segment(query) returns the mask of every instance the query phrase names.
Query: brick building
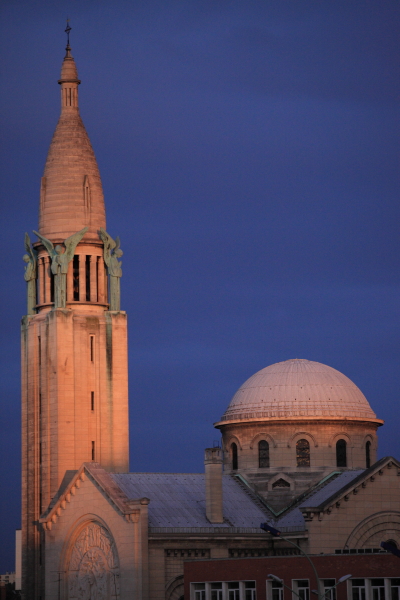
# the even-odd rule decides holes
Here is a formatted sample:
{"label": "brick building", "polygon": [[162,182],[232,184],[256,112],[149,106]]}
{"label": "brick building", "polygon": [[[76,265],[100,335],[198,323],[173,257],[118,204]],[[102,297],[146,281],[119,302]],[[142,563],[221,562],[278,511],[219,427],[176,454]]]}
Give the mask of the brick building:
{"label": "brick building", "polygon": [[[185,563],[185,598],[192,600],[221,600],[225,597],[229,600],[293,600],[295,596],[290,589],[299,594],[301,600],[309,600],[318,586],[313,569],[305,557],[284,557],[252,558],[242,559],[189,561]],[[397,600],[400,596],[400,586],[399,559],[393,555],[383,554],[377,551],[369,554],[333,555],[316,556],[312,558],[319,577],[320,592],[330,600],[359,600],[363,598],[369,600]],[[338,584],[339,579],[347,575],[352,575],[349,579]],[[276,579],[272,578],[270,574],[274,575]]]}

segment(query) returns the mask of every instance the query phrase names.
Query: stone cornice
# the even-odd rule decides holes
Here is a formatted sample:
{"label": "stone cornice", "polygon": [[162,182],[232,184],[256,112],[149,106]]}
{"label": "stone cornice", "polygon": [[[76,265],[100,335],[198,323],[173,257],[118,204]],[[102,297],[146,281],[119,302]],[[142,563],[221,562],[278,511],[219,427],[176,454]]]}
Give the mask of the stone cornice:
{"label": "stone cornice", "polygon": [[228,420],[222,420],[213,424],[215,428],[221,429],[219,428],[229,425],[238,425],[250,423],[252,424],[259,423],[270,423],[274,422],[288,424],[286,423],[305,422],[321,422],[326,423],[330,422],[363,423],[373,423],[378,425],[376,426],[382,426],[385,422],[380,419],[376,419],[360,417],[330,416],[295,416],[287,415],[279,417],[270,416],[272,417],[236,418]]}
{"label": "stone cornice", "polygon": [[[264,541],[268,541],[263,530],[256,528],[213,527],[191,527],[185,528],[149,527],[149,539],[153,540],[170,538],[176,540],[187,536],[191,540],[197,539],[202,540],[209,540],[211,534],[214,539],[233,539],[238,538],[243,540],[243,538]],[[308,539],[308,531],[301,528],[301,530],[291,531],[284,534],[286,538],[301,539]],[[279,538],[275,538],[273,542],[280,542]]]}

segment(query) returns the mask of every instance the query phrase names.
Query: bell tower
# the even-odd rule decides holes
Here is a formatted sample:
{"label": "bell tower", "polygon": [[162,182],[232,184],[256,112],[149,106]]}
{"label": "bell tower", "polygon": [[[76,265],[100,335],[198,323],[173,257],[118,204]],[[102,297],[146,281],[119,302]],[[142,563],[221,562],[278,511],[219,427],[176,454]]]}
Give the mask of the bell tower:
{"label": "bell tower", "polygon": [[43,594],[43,534],[38,518],[58,495],[60,487],[83,462],[95,461],[108,471],[125,472],[129,471],[128,424],[127,326],[127,314],[120,310],[121,251],[118,238],[114,239],[106,232],[105,209],[101,180],[95,156],[78,109],[78,87],[80,83],[69,43],[69,26],[67,26],[68,40],[59,81],[61,92],[61,114],[50,146],[40,187],[39,230],[32,245],[29,236],[25,236],[25,279],[27,283],[27,314],[22,320],[22,540],[23,598],[38,600]]}

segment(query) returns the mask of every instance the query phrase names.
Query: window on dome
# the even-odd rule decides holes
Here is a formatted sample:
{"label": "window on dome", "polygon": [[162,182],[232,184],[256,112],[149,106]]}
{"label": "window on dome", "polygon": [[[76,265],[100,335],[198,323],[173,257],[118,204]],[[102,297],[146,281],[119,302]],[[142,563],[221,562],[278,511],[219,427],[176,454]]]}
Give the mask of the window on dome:
{"label": "window on dome", "polygon": [[310,467],[310,446],[309,442],[305,439],[299,439],[296,444],[296,451],[297,467]]}
{"label": "window on dome", "polygon": [[366,468],[369,468],[371,465],[371,459],[370,454],[371,442],[369,441],[367,441],[365,449],[366,451]]}
{"label": "window on dome", "polygon": [[337,467],[346,467],[347,465],[346,447],[347,445],[345,439],[341,439],[337,441],[336,446],[336,459]]}
{"label": "window on dome", "polygon": [[270,466],[269,453],[269,443],[265,440],[261,440],[258,445],[259,464],[259,468],[266,468]]}
{"label": "window on dome", "polygon": [[238,468],[238,454],[237,447],[236,443],[232,443],[231,446],[232,465],[232,469],[235,470],[239,469]]}

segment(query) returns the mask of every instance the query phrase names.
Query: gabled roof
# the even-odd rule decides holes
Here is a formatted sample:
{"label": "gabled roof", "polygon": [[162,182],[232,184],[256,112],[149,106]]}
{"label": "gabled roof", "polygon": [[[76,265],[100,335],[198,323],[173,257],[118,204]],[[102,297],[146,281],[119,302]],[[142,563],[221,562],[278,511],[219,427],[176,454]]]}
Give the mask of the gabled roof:
{"label": "gabled roof", "polygon": [[155,528],[253,528],[263,533],[259,528],[261,523],[271,516],[254,495],[245,490],[229,475],[223,475],[223,511],[225,522],[221,524],[211,524],[206,517],[205,502],[205,475],[201,473],[197,474],[173,473],[130,473],[126,474],[110,474],[111,478],[115,481],[127,497],[138,497],[145,496],[150,499],[149,509],[149,526]]}
{"label": "gabled roof", "polygon": [[78,493],[81,486],[85,484],[86,479],[90,479],[120,514],[129,520],[129,516],[138,511],[138,504],[149,504],[149,527],[155,529],[165,528],[183,531],[188,529],[205,530],[221,528],[228,533],[234,529],[264,535],[259,524],[272,516],[253,493],[243,488],[229,475],[223,475],[223,500],[224,524],[211,524],[206,517],[205,500],[205,474],[129,473],[118,474],[106,472],[99,463],[84,463],[79,470],[68,472],[58,493],[40,519],[45,528],[51,529],[71,501],[71,497]]}
{"label": "gabled roof", "polygon": [[110,473],[106,472],[99,463],[91,463],[83,463],[79,470],[75,471],[68,471],[55,498],[53,499],[48,508],[40,517],[39,522],[43,524],[45,528],[51,529],[53,523],[56,523],[58,518],[67,507],[71,500],[71,496],[75,496],[79,489],[88,478],[105,494],[109,501],[121,515],[129,518],[129,515],[137,512],[138,504],[148,504],[148,498],[128,498],[112,478]]}
{"label": "gabled roof", "polygon": [[[328,506],[344,497],[348,494],[357,491],[356,488],[361,485],[369,478],[374,476],[385,467],[395,465],[400,469],[400,462],[390,456],[382,458],[368,469],[343,473],[343,474],[330,484],[329,484],[319,493],[317,492],[303,502],[299,508],[314,508],[320,510],[325,510]],[[344,477],[351,474],[355,475],[353,476]],[[340,482],[343,484],[339,486]]]}
{"label": "gabled roof", "polygon": [[346,471],[326,484],[315,488],[306,498],[302,498],[298,504],[297,504],[280,519],[276,523],[276,527],[296,527],[305,526],[305,522],[312,513],[330,512],[333,505],[339,502],[343,499],[347,499],[347,496],[352,493],[356,494],[358,490],[359,486],[365,487],[365,483],[370,477],[372,481],[376,474],[380,472],[386,467],[390,467],[395,466],[400,469],[400,462],[389,456],[381,459],[369,468],[360,470]]}

